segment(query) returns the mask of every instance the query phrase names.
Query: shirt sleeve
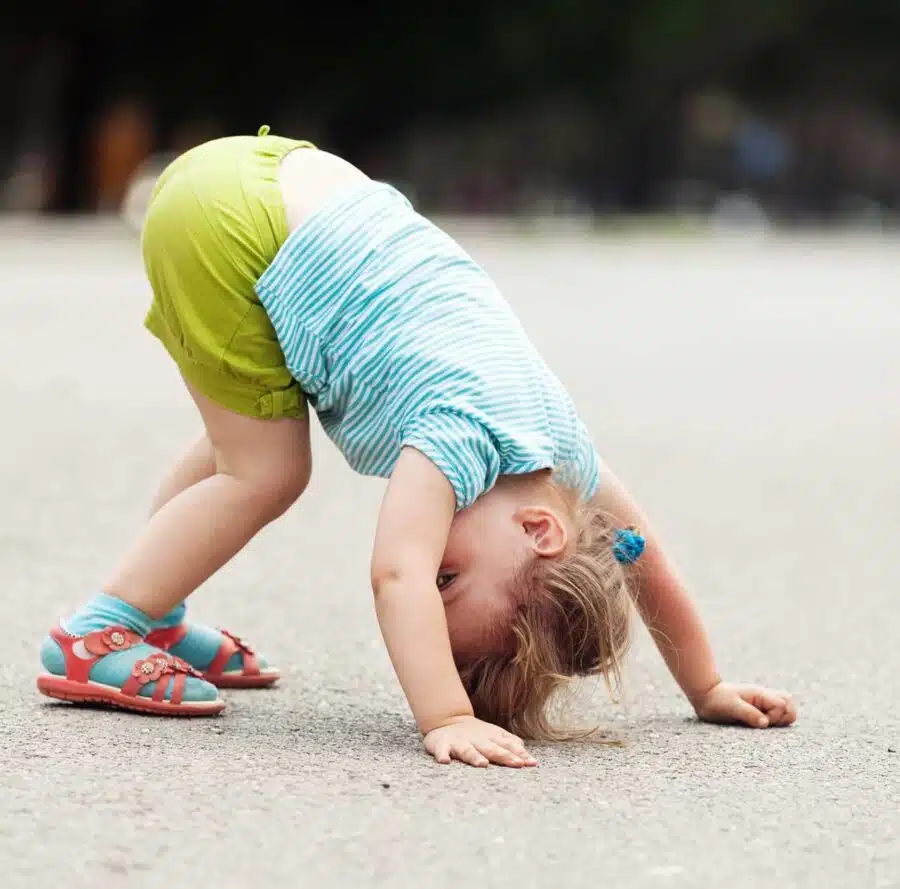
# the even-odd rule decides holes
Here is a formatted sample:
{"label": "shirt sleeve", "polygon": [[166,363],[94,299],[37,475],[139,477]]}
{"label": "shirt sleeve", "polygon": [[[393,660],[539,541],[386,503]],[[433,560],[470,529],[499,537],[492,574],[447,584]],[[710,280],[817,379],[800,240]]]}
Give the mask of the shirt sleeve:
{"label": "shirt sleeve", "polygon": [[450,482],[455,494],[457,512],[466,508],[496,484],[500,467],[500,457],[496,444],[487,429],[478,421],[459,413],[450,411],[431,411],[414,418],[408,423],[401,438],[401,446],[415,448],[431,460]]}
{"label": "shirt sleeve", "polygon": [[599,485],[601,473],[601,462],[589,433],[581,420],[576,417],[574,444],[570,457],[564,464],[555,468],[554,475],[557,480],[580,495],[581,499],[586,502],[594,496]]}

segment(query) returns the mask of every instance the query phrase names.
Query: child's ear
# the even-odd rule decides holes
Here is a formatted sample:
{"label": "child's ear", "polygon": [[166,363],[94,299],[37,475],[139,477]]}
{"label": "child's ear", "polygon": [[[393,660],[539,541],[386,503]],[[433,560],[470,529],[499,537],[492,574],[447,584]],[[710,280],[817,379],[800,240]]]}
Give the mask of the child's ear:
{"label": "child's ear", "polygon": [[529,540],[530,544],[537,555],[544,558],[551,558],[559,555],[565,551],[568,541],[568,533],[565,525],[556,512],[545,507],[523,507],[517,511],[516,516]]}

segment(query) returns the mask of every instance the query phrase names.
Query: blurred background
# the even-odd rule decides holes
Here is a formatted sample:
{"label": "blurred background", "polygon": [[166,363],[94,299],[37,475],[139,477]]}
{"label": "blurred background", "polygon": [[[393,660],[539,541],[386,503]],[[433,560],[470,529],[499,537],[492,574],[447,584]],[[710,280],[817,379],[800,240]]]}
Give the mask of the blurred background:
{"label": "blurred background", "polygon": [[276,133],[312,140],[403,189],[425,210],[449,213],[580,216],[591,220],[633,215],[745,221],[749,224],[895,226],[900,215],[900,2],[892,0],[466,0],[440,5],[392,2],[359,5],[192,2],[96,1],[85,3],[4,4],[0,17],[0,207],[6,211],[56,213],[118,210],[136,173],[158,169],[172,154],[220,134],[251,133],[267,122]]}

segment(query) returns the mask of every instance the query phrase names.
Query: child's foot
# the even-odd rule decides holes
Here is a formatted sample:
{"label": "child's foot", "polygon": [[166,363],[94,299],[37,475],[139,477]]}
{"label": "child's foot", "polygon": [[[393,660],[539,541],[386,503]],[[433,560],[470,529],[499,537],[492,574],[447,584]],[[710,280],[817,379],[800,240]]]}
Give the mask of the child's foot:
{"label": "child's foot", "polygon": [[79,635],[60,627],[52,630],[41,646],[41,658],[45,671],[37,680],[38,689],[49,697],[79,703],[97,703],[138,712],[162,715],[203,716],[218,714],[225,706],[216,689],[188,664],[176,657],[146,643],[140,633],[123,626],[113,625]]}
{"label": "child's foot", "polygon": [[161,626],[153,628],[146,638],[147,642],[183,660],[199,671],[206,680],[221,688],[261,688],[273,685],[280,677],[279,670],[268,665],[265,658],[257,654],[238,637],[226,631],[182,621],[172,626]]}

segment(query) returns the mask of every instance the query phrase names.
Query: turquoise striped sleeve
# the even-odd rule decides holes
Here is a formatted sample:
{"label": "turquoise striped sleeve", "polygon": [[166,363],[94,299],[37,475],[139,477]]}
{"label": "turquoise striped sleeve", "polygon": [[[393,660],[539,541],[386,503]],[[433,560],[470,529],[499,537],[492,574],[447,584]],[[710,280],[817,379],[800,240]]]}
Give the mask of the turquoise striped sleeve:
{"label": "turquoise striped sleeve", "polygon": [[486,428],[474,419],[452,411],[432,411],[413,418],[404,431],[401,443],[403,447],[413,447],[430,459],[447,478],[455,493],[457,511],[467,508],[496,483],[500,468],[500,456],[493,440]]}
{"label": "turquoise striped sleeve", "polygon": [[554,479],[560,484],[578,493],[582,501],[589,501],[594,495],[599,485],[602,469],[602,464],[589,434],[582,421],[576,417],[571,449],[565,459],[554,467]]}
{"label": "turquoise striped sleeve", "polygon": [[581,494],[584,501],[590,500],[596,492],[599,486],[601,475],[601,463],[596,451],[590,441],[583,457],[584,461],[582,475],[582,483],[580,487]]}
{"label": "turquoise striped sleeve", "polygon": [[574,487],[580,492],[582,500],[586,502],[593,498],[599,486],[602,472],[602,462],[597,452],[589,433],[579,418],[576,423],[576,442],[577,482]]}
{"label": "turquoise striped sleeve", "polygon": [[594,495],[599,485],[601,472],[601,462],[589,432],[581,419],[577,417],[575,430],[576,446],[575,450],[578,467],[578,483],[575,487],[580,491],[583,501],[590,500]]}

